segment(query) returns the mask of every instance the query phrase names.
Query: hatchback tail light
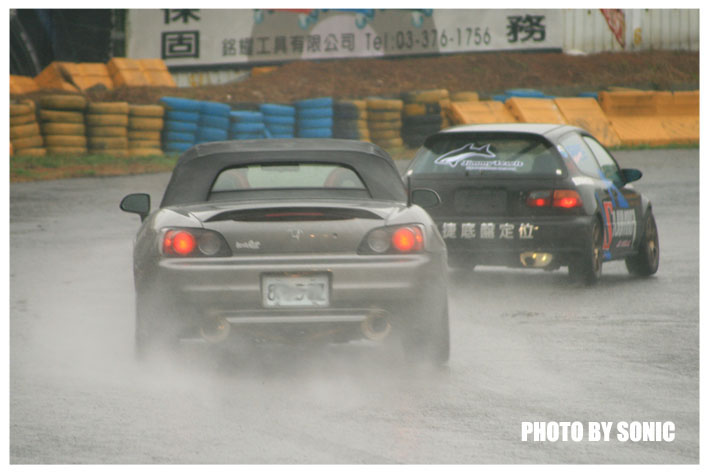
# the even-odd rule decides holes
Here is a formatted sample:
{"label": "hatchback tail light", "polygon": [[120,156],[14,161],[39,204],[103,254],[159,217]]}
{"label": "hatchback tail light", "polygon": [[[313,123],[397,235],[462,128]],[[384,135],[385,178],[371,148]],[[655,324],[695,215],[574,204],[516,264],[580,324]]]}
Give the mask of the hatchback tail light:
{"label": "hatchback tail light", "polygon": [[555,190],[552,204],[554,208],[555,207],[569,209],[583,206],[582,205],[582,201],[580,196],[577,191],[573,190]]}
{"label": "hatchback tail light", "polygon": [[576,190],[541,190],[539,191],[533,191],[528,194],[526,200],[526,206],[534,208],[545,208],[550,207],[566,209],[571,209],[583,206],[582,199]]}
{"label": "hatchback tail light", "polygon": [[191,229],[168,229],[164,232],[162,240],[162,252],[164,256],[179,257],[197,257],[228,256],[232,254],[224,238],[219,234],[212,231],[201,229]]}
{"label": "hatchback tail light", "polygon": [[543,207],[550,207],[552,200],[552,190],[546,190],[544,191],[536,191],[530,192],[526,200],[527,205],[530,207],[534,207],[538,208]]}
{"label": "hatchback tail light", "polygon": [[367,235],[360,246],[359,252],[367,254],[403,254],[421,252],[424,248],[424,237],[422,229],[419,225],[405,225],[403,226],[384,227],[373,230]]}

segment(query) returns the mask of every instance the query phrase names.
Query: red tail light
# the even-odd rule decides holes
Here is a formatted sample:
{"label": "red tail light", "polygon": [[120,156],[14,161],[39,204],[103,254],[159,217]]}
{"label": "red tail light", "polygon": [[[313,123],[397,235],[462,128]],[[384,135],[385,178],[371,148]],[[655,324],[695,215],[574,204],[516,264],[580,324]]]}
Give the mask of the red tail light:
{"label": "red tail light", "polygon": [[573,190],[545,190],[543,191],[533,191],[528,194],[526,201],[527,206],[535,208],[551,207],[569,209],[583,206],[581,198],[577,191]]}
{"label": "red tail light", "polygon": [[392,244],[398,251],[403,252],[420,251],[423,246],[423,235],[421,231],[418,227],[401,227],[392,234]]}
{"label": "red tail light", "polygon": [[358,252],[362,254],[384,254],[411,253],[423,251],[425,246],[423,231],[419,225],[415,224],[409,224],[411,225],[383,227],[372,230],[364,239],[360,245]]}
{"label": "red tail light", "polygon": [[170,229],[165,231],[162,242],[162,254],[168,256],[176,256],[180,257],[191,256],[203,257],[204,256],[227,256],[231,255],[231,251],[221,235],[208,230],[196,229]]}
{"label": "red tail light", "polygon": [[530,192],[527,198],[526,202],[529,207],[546,207],[550,206],[552,199],[552,191],[536,191]]}
{"label": "red tail light", "polygon": [[189,232],[182,230],[177,231],[173,230],[165,233],[163,244],[163,249],[165,254],[171,254],[185,256],[193,252],[196,246],[196,241],[194,236]]}
{"label": "red tail light", "polygon": [[582,206],[582,201],[577,191],[571,190],[556,190],[554,192],[553,207],[558,207],[568,209]]}

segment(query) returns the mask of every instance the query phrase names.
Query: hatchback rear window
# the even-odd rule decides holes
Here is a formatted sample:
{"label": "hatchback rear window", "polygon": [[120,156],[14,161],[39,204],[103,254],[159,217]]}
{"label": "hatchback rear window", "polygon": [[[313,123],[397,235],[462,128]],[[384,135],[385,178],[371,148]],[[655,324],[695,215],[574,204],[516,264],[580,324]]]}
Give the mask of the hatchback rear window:
{"label": "hatchback rear window", "polygon": [[539,136],[519,134],[446,134],[429,141],[418,151],[410,168],[413,174],[465,174],[469,175],[493,173],[518,177],[535,176],[561,176],[563,172],[563,164],[551,143]]}

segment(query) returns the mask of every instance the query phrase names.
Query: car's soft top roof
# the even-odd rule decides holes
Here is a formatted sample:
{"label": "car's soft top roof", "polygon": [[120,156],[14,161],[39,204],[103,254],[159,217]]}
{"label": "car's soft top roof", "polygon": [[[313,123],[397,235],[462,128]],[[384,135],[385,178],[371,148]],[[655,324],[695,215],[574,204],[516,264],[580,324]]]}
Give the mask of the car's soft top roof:
{"label": "car's soft top roof", "polygon": [[300,150],[351,151],[363,152],[378,156],[385,160],[392,161],[391,157],[377,145],[367,142],[339,139],[309,139],[299,138],[297,139],[240,140],[212,142],[199,144],[189,149],[182,154],[177,162],[176,167],[184,164],[195,159],[216,154],[228,152],[232,153],[271,152]]}
{"label": "car's soft top roof", "polygon": [[161,207],[206,201],[213,182],[222,170],[240,165],[286,162],[314,162],[340,164],[353,168],[363,180],[375,200],[406,201],[406,192],[396,167],[391,157],[379,147],[371,143],[350,140],[330,139],[270,139],[268,140],[246,140],[213,142],[196,145],[183,153],[178,160],[162,200]]}

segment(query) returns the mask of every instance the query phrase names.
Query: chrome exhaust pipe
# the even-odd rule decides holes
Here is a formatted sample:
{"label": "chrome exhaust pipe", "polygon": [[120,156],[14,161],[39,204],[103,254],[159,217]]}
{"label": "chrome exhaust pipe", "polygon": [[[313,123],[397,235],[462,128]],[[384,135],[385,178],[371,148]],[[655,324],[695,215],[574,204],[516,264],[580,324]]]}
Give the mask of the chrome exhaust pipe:
{"label": "chrome exhaust pipe", "polygon": [[379,341],[384,340],[389,334],[391,330],[391,325],[388,314],[382,311],[376,311],[367,316],[368,317],[361,322],[361,329],[363,334],[368,340]]}
{"label": "chrome exhaust pipe", "polygon": [[200,329],[200,333],[203,339],[211,343],[218,343],[223,341],[229,336],[231,324],[224,318],[220,316],[208,318],[203,324]]}
{"label": "chrome exhaust pipe", "polygon": [[548,253],[528,251],[520,254],[520,260],[521,264],[525,267],[542,268],[549,266],[554,258],[552,254]]}

